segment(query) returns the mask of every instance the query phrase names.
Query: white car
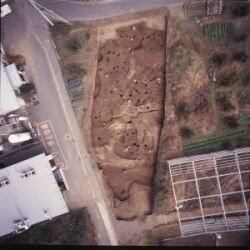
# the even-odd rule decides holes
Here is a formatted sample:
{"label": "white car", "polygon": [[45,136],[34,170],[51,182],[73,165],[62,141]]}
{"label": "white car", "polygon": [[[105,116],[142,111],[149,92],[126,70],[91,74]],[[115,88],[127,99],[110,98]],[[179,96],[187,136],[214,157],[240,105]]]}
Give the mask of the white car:
{"label": "white car", "polygon": [[6,0],[1,0],[1,18],[2,18],[7,15],[11,13],[11,9],[10,9],[9,5],[8,5]]}

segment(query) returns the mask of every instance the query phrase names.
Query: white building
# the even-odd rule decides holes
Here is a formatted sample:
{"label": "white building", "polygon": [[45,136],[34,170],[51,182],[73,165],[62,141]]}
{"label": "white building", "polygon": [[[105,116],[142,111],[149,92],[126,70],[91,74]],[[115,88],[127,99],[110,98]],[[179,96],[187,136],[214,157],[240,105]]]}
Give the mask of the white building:
{"label": "white building", "polygon": [[1,18],[2,18],[7,15],[11,13],[11,9],[10,9],[9,5],[8,5],[6,0],[1,0]]}
{"label": "white building", "polygon": [[68,209],[61,192],[53,175],[51,166],[47,157],[44,153],[41,154],[26,160],[15,164],[0,170],[0,237],[14,233],[20,233],[30,228],[30,226],[66,213],[68,212]]}
{"label": "white building", "polygon": [[[25,103],[23,99],[19,97],[16,96],[14,89],[11,83],[11,81],[7,73],[4,65],[2,61],[1,62],[1,72],[0,91],[0,115],[3,115],[15,110],[19,109],[23,106],[25,106]],[[10,71],[9,74],[11,74]]]}

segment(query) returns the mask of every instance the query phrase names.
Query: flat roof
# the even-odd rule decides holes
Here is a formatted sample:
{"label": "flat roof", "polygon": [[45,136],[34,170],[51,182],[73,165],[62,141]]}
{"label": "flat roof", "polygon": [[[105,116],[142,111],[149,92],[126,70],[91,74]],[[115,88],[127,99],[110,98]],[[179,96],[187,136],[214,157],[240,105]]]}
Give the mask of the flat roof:
{"label": "flat roof", "polygon": [[0,115],[5,114],[14,110],[16,110],[20,108],[20,105],[14,91],[7,74],[3,63],[1,62],[1,73],[0,92]]}
{"label": "flat roof", "polygon": [[[8,180],[9,184],[0,185],[0,237],[14,232],[15,228],[15,222],[22,220],[27,220],[28,225],[30,226],[57,216],[67,213],[68,209],[61,192],[54,177],[50,164],[45,154],[44,153],[15,164],[0,170],[0,180]],[[36,174],[31,174],[27,177],[22,177],[22,173],[29,170],[33,170]]]}
{"label": "flat roof", "polygon": [[18,73],[18,71],[15,64],[13,62],[12,64],[5,66],[5,69],[8,76],[9,80],[11,84],[14,89],[17,88],[19,88],[23,83],[23,82]]}

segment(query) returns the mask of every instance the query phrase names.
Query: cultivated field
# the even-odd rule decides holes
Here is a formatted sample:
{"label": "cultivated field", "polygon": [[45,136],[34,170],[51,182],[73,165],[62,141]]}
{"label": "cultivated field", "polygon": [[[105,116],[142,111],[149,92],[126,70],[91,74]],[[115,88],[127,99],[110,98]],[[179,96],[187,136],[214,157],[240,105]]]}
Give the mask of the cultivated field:
{"label": "cultivated field", "polygon": [[166,58],[167,66],[166,74],[167,82],[166,89],[164,126],[161,132],[157,168],[158,175],[155,180],[155,192],[157,193],[155,201],[155,209],[160,213],[170,213],[174,206],[169,176],[166,172],[166,160],[182,156],[187,156],[235,148],[250,146],[250,75],[249,71],[250,63],[250,41],[249,30],[250,15],[236,18],[232,16],[231,7],[226,5],[222,16],[202,17],[185,21],[172,17],[169,22],[169,27]]}

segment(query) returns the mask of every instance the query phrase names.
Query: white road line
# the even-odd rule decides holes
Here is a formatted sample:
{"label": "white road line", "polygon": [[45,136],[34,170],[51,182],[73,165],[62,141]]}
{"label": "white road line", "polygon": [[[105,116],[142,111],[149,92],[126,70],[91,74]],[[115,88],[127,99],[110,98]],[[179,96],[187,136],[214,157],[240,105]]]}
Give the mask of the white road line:
{"label": "white road line", "polygon": [[[52,64],[51,63],[48,53],[45,48],[38,36],[36,34],[36,38],[37,40],[41,46],[47,58],[52,76],[55,82],[57,90],[59,94],[59,98],[62,106],[65,117],[68,123],[69,127],[71,131],[72,136],[75,141],[76,142],[76,140],[73,133],[73,129],[69,120],[67,111],[65,105],[63,101],[62,95],[59,86],[59,84],[54,73]],[[103,219],[104,224],[107,230],[112,245],[118,245],[118,243],[115,237],[115,235],[112,226],[108,217],[108,216],[104,218],[108,218],[108,220]],[[80,160],[83,166],[84,171],[88,180],[88,185],[89,183],[90,190],[94,198],[95,200],[96,198],[96,197],[93,191],[89,176],[88,176],[84,162],[82,158],[80,150],[77,143],[76,144],[75,142],[76,149],[77,149]],[[104,210],[107,214],[107,212],[105,209],[101,211],[99,206],[100,213],[103,215]],[[107,224],[108,221],[108,226]],[[109,225],[110,223],[110,227]]]}
{"label": "white road line", "polygon": [[[63,111],[68,124],[71,131],[72,136],[75,141],[77,141],[76,140],[73,134],[73,129],[71,125],[65,105],[63,101],[62,95],[60,89],[59,84],[54,73],[53,67],[50,60],[48,53],[46,50],[46,49],[37,35],[36,34],[36,38],[39,43],[41,46],[47,58],[48,64],[49,62],[50,71],[56,85],[57,90],[59,94],[59,98],[62,106],[63,107]],[[83,168],[88,180],[91,192],[94,198],[96,198],[94,193],[93,190],[92,185],[91,185],[89,177],[85,168],[85,165],[82,158],[79,148],[76,142],[75,144],[76,148],[78,152],[79,157],[84,167],[84,168]]]}

